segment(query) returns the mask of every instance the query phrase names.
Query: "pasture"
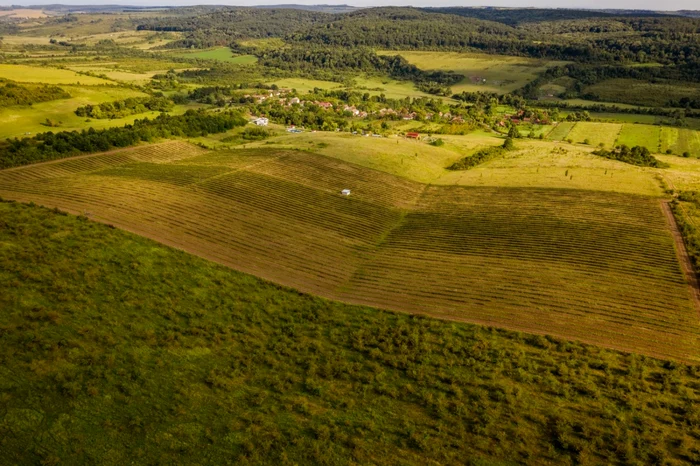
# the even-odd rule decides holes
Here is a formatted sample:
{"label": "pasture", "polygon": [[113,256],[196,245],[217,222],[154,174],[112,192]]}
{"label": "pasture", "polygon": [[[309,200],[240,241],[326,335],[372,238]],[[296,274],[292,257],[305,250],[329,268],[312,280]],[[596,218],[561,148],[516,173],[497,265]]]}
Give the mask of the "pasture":
{"label": "pasture", "polygon": [[631,79],[611,79],[583,88],[582,94],[593,94],[601,100],[609,102],[618,102],[635,105],[662,107],[668,106],[669,100],[677,100],[684,97],[697,97],[700,92],[700,84],[685,82],[665,82],[653,83]]}
{"label": "pasture", "polygon": [[576,143],[584,143],[588,140],[587,144],[596,147],[603,143],[606,148],[613,148],[622,128],[622,124],[607,123],[577,122],[566,137]]}
{"label": "pasture", "polygon": [[84,117],[78,117],[74,112],[77,107],[89,104],[97,104],[132,97],[139,97],[147,95],[131,89],[102,86],[62,86],[71,96],[71,98],[39,103],[29,106],[22,106],[8,107],[0,109],[0,138],[20,137],[28,133],[38,133],[56,129],[44,125],[47,118],[61,123],[58,129],[63,130],[77,130],[90,127],[101,128],[115,126],[121,126],[138,118],[158,115],[154,111],[146,114],[134,115],[120,119],[92,120],[88,122]]}
{"label": "pasture", "polygon": [[662,127],[660,133],[660,146],[662,153],[670,149],[673,154],[680,155],[687,152],[694,157],[700,157],[700,132],[684,128]]}
{"label": "pasture", "polygon": [[567,139],[569,134],[575,123],[571,122],[559,122],[554,128],[547,136],[547,139],[554,141],[562,141]]}
{"label": "pasture", "polygon": [[455,52],[400,51],[380,51],[385,55],[401,55],[410,63],[424,70],[431,70],[453,71],[464,75],[466,79],[452,86],[453,92],[457,93],[465,91],[472,92],[486,92],[507,93],[522,87],[548,68],[564,64],[564,62],[541,60],[520,57],[488,55],[484,54]]}
{"label": "pasture", "polygon": [[64,69],[23,65],[7,64],[0,64],[0,78],[3,78],[18,82],[35,83],[41,83],[61,85],[66,84],[77,84],[91,86],[91,85],[112,84],[110,81],[94,77],[81,75],[73,71]]}
{"label": "pasture", "polygon": [[661,128],[660,126],[625,124],[622,128],[616,142],[616,145],[627,145],[628,147],[641,146],[645,147],[652,153],[660,152],[659,148],[660,144]]}
{"label": "pasture", "polygon": [[173,55],[175,56],[193,59],[200,59],[215,60],[238,64],[253,64],[257,62],[257,58],[253,55],[235,55],[229,47],[220,47],[212,49],[193,52],[180,52]]}
{"label": "pasture", "polygon": [[[700,323],[675,252],[673,240],[657,198],[619,193],[547,188],[500,188],[464,186],[430,186],[343,161],[306,152],[271,148],[207,152],[180,147],[155,146],[166,158],[149,153],[149,146],[0,172],[0,196],[82,213],[87,211],[94,218],[249,273],[314,294],[349,302],[535,333],[542,333],[658,357],[699,362]],[[448,155],[437,151],[431,164],[439,165]],[[349,198],[338,194],[344,188],[353,190]]]}

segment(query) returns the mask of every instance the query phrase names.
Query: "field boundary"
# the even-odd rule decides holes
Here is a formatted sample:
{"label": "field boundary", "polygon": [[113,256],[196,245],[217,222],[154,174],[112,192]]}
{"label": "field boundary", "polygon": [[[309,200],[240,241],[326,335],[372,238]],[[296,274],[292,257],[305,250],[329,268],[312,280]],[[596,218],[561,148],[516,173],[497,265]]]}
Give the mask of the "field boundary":
{"label": "field boundary", "polygon": [[691,292],[691,296],[699,319],[700,317],[700,278],[693,267],[681,233],[674,215],[667,200],[661,200],[661,206],[667,220],[674,240],[679,261],[687,280]]}

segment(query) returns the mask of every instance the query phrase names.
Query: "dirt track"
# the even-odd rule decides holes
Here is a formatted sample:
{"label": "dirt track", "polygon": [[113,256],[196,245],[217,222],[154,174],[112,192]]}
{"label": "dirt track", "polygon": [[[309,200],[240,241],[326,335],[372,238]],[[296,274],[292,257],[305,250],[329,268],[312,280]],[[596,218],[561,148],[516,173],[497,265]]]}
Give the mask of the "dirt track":
{"label": "dirt track", "polygon": [[688,283],[698,316],[700,318],[700,279],[694,270],[681,234],[668,201],[661,201],[663,211],[669,224],[674,240],[679,257],[680,262]]}

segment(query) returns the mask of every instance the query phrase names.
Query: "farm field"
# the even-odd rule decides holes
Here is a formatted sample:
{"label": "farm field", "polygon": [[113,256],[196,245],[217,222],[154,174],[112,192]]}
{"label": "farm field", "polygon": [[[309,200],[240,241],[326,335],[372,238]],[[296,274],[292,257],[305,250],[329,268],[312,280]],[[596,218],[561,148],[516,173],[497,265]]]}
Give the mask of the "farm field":
{"label": "farm field", "polygon": [[609,79],[582,89],[584,94],[593,94],[601,100],[611,102],[620,102],[633,105],[655,106],[662,107],[668,106],[668,100],[677,100],[687,96],[696,98],[700,93],[700,85],[686,82],[680,83],[652,83],[631,79]]}
{"label": "farm field", "polygon": [[686,152],[695,157],[700,157],[700,132],[683,128],[679,128],[663,127],[660,132],[660,146],[662,153],[670,149],[673,154],[680,155]]}
{"label": "farm field", "polygon": [[401,55],[410,63],[424,70],[433,70],[452,71],[465,75],[465,80],[452,86],[453,92],[457,93],[465,91],[472,92],[487,92],[506,93],[522,87],[548,68],[561,65],[566,62],[529,59],[529,58],[454,52],[394,51],[380,51],[386,55]]}
{"label": "farm field", "polygon": [[194,58],[217,60],[231,63],[242,64],[253,64],[257,62],[257,58],[253,55],[235,55],[229,47],[222,47],[218,48],[193,52],[180,52],[174,55],[179,57],[196,59]]}
{"label": "farm field", "polygon": [[596,147],[602,143],[605,147],[610,148],[614,146],[622,128],[622,124],[607,123],[577,122],[566,137],[576,143],[582,143],[587,140],[589,145]]}
{"label": "farm field", "polygon": [[660,152],[659,148],[660,144],[661,128],[660,126],[643,125],[636,125],[624,124],[615,144],[618,145],[627,145],[628,147],[641,146],[645,147],[652,153]]}
{"label": "farm field", "polygon": [[[86,122],[86,118],[75,115],[75,109],[86,104],[95,104],[132,97],[145,96],[141,92],[126,88],[95,86],[62,86],[73,98],[40,103],[29,106],[14,106],[0,109],[0,138],[19,137],[29,133],[35,134],[41,132],[61,130],[78,130],[90,127],[98,129],[107,127],[122,126],[140,118],[157,116],[159,112],[149,112],[116,119],[93,119]],[[47,118],[62,122],[58,128],[47,127],[44,123]],[[189,106],[178,105],[169,113],[176,114],[184,113]]]}
{"label": "farm field", "polygon": [[[684,410],[697,401],[697,368],[557,339],[353,306],[301,294],[105,225],[34,206],[0,201],[0,300],[2,332],[0,350],[0,388],[6,400],[0,420],[3,461],[14,465],[55,461],[78,465],[88,458],[96,464],[167,463],[201,463],[203,449],[211,463],[317,463],[329,458],[341,463],[380,464],[461,463],[466,456],[487,463],[530,461],[543,464],[566,463],[579,454],[558,450],[549,430],[555,421],[560,430],[605,463],[614,462],[629,440],[629,430],[620,428],[619,418],[633,415],[645,426],[634,433],[642,447],[630,449],[629,458],[648,464],[657,448],[679,465],[700,431]],[[478,399],[479,409],[446,409],[441,406],[467,407]],[[621,399],[635,399],[634,406],[619,403]],[[32,329],[32,344],[27,344],[27,327]],[[329,432],[345,441],[328,441]],[[79,305],[65,296],[78,296]],[[71,403],[58,403],[68,395]]]}
{"label": "farm field", "polygon": [[90,86],[104,84],[108,85],[112,84],[110,81],[95,77],[80,75],[72,71],[63,69],[11,64],[0,64],[0,78],[3,78],[18,82],[55,84],[59,85],[66,84],[77,84]]}
{"label": "farm field", "polygon": [[573,127],[574,127],[575,123],[571,122],[559,122],[554,128],[547,136],[548,140],[558,141],[562,141],[568,138],[568,136]]}
{"label": "farm field", "polygon": [[438,185],[455,185],[493,187],[523,187],[605,191],[653,196],[664,195],[649,169],[623,164],[593,155],[587,149],[577,146],[536,141],[517,141],[516,150],[469,170],[449,172],[432,182]]}
{"label": "farm field", "polygon": [[[49,163],[0,172],[0,196],[78,212],[249,273],[314,294],[350,302],[535,333],[545,333],[627,351],[698,363],[700,324],[675,253],[673,240],[657,198],[627,194],[566,189],[429,186],[317,154],[279,149],[232,150],[206,153],[183,142],[179,146],[157,145]],[[350,197],[339,196],[340,189],[353,189]]]}

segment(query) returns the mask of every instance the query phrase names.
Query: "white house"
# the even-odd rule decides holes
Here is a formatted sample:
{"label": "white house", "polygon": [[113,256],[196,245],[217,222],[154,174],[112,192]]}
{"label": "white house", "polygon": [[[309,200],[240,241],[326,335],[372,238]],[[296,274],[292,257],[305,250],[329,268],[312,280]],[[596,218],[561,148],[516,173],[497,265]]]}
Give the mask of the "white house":
{"label": "white house", "polygon": [[343,189],[341,192],[341,194],[345,196],[349,196],[351,194],[351,190],[349,189]]}
{"label": "white house", "polygon": [[268,118],[262,117],[260,117],[254,120],[253,119],[253,123],[259,126],[267,126],[269,122]]}

